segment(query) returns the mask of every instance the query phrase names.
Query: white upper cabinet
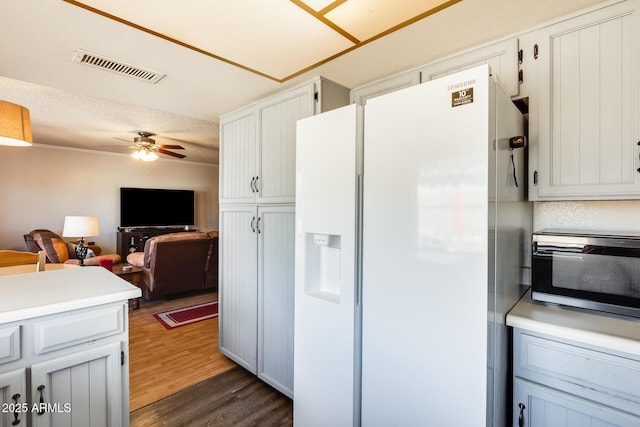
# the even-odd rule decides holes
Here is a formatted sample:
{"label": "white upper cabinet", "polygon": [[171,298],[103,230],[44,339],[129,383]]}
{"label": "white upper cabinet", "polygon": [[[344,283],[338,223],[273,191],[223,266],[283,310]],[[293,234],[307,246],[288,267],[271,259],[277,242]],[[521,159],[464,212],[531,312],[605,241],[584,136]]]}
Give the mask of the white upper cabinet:
{"label": "white upper cabinet", "polygon": [[511,97],[517,97],[520,93],[520,85],[518,39],[514,37],[479,47],[432,62],[418,69],[412,70],[354,88],[351,92],[351,102],[361,105],[365,105],[367,100],[382,95],[451,74],[485,64],[490,65],[491,69]]}
{"label": "white upper cabinet", "polygon": [[255,182],[257,174],[257,140],[256,129],[257,117],[256,108],[252,106],[225,117],[220,126],[220,199],[228,202],[243,203],[249,203],[255,200],[256,196]]}
{"label": "white upper cabinet", "polygon": [[640,131],[640,29],[638,21],[638,0],[621,2],[580,15],[539,30],[537,37],[538,94],[536,105],[530,112],[530,123],[537,133],[537,138],[532,138],[529,178],[530,199],[623,199],[640,197],[639,149]]}
{"label": "white upper cabinet", "polygon": [[512,97],[517,97],[519,94],[519,71],[518,40],[516,37],[486,45],[431,63],[420,69],[421,77],[421,81],[424,82],[455,73],[481,65],[488,64],[493,74],[497,76],[499,81],[506,91]]}
{"label": "white upper cabinet", "polygon": [[220,124],[220,204],[269,203],[292,203],[295,198],[295,133],[297,120],[347,104],[349,100],[349,92],[346,88],[322,78],[310,82],[222,117]]}
{"label": "white upper cabinet", "polygon": [[258,171],[254,184],[256,189],[257,201],[261,203],[285,203],[294,201],[295,189],[295,137],[297,120],[313,115],[315,111],[315,102],[314,98],[315,84],[310,84],[294,90],[290,91],[258,105],[258,123],[260,147]]}
{"label": "white upper cabinet", "polygon": [[398,90],[408,87],[416,85],[420,83],[420,72],[416,70],[387,78],[355,88],[351,92],[351,103],[356,103],[360,105],[365,105],[367,100],[379,96]]}

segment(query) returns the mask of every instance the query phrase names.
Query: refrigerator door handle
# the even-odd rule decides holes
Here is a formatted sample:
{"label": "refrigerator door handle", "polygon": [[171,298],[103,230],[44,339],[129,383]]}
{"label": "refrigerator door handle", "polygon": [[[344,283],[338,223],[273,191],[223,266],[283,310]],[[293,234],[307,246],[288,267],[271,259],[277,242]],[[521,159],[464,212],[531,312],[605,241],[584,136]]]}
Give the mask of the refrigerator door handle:
{"label": "refrigerator door handle", "polygon": [[362,261],[363,257],[362,242],[363,198],[363,180],[364,178],[362,174],[358,174],[357,178],[356,201],[356,246],[355,251],[356,251],[355,280],[355,306],[362,306]]}

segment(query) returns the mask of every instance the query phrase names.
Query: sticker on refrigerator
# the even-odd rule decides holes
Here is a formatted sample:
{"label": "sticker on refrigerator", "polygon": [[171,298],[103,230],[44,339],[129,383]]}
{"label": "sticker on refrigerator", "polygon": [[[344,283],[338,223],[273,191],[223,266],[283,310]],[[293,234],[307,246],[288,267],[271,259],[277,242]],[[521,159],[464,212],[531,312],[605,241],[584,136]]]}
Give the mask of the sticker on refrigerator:
{"label": "sticker on refrigerator", "polygon": [[459,91],[452,92],[452,107],[455,107],[471,103],[473,102],[473,86]]}

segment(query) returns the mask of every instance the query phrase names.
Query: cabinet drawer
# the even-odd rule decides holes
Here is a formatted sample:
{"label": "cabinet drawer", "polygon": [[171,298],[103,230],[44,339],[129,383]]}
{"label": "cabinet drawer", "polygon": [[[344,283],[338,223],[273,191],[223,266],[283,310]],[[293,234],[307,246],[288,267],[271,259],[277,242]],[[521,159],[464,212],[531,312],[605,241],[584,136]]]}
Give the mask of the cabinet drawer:
{"label": "cabinet drawer", "polygon": [[11,326],[13,327],[0,328],[0,364],[17,360],[21,357],[20,352],[20,326]]}
{"label": "cabinet drawer", "polygon": [[124,304],[121,305],[95,309],[35,323],[34,327],[35,349],[35,354],[41,354],[124,332],[125,328],[124,321]]}
{"label": "cabinet drawer", "polygon": [[561,389],[569,389],[574,392],[586,395],[596,393],[606,397],[622,399],[640,404],[640,360],[633,358],[602,352],[597,350],[539,337],[525,333],[520,333],[516,339],[519,339],[519,351],[514,360],[516,376],[527,378],[539,381],[542,376],[545,383]]}

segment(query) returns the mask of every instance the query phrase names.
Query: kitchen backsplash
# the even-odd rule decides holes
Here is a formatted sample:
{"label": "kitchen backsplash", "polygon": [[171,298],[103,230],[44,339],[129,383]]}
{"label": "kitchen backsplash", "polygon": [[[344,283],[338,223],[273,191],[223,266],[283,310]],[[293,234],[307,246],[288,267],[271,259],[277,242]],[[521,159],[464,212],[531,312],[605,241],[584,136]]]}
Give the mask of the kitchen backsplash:
{"label": "kitchen backsplash", "polygon": [[534,202],[534,209],[533,230],[535,231],[547,228],[572,229],[580,230],[626,232],[630,232],[640,235],[640,200],[621,200],[619,201],[569,201],[547,202]]}

